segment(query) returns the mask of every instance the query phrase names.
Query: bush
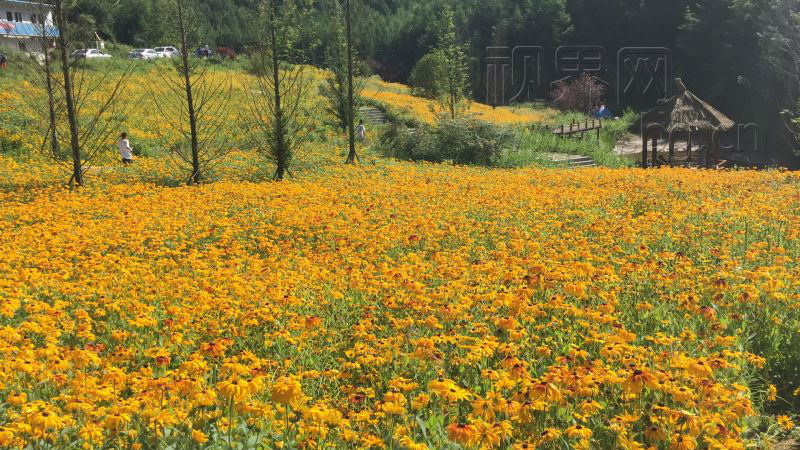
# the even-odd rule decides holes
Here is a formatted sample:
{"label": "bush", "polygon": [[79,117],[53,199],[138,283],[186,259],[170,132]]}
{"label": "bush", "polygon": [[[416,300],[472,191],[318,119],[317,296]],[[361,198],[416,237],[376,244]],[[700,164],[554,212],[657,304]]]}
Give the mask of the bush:
{"label": "bush", "polygon": [[388,126],[380,138],[380,146],[388,156],[415,161],[442,162],[450,160],[457,164],[487,166],[496,166],[504,151],[513,145],[514,135],[509,129],[497,127],[488,123],[469,117],[458,117],[454,119],[441,116],[435,126],[422,125],[415,129],[395,124]]}
{"label": "bush", "polygon": [[583,113],[588,113],[594,109],[595,104],[599,103],[606,93],[606,87],[600,83],[596,77],[586,74],[568,83],[560,82],[551,93],[554,106],[561,111],[575,111]]}
{"label": "bush", "polygon": [[413,90],[413,93],[418,96],[432,99],[438,97],[438,87],[446,76],[446,61],[444,56],[440,51],[436,50],[426,55],[418,61],[414,67],[410,76],[409,83]]}

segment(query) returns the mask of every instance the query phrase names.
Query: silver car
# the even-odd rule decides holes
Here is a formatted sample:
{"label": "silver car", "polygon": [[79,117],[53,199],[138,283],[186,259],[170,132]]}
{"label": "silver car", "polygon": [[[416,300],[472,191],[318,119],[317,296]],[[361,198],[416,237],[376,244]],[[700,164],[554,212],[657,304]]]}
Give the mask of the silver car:
{"label": "silver car", "polygon": [[72,53],[72,57],[77,58],[96,59],[100,59],[111,58],[112,56],[98,49],[80,49],[76,50]]}
{"label": "silver car", "polygon": [[158,47],[154,48],[155,52],[159,55],[160,58],[171,58],[179,55],[178,49],[172,46],[166,46],[162,47]]}
{"label": "silver car", "polygon": [[156,59],[160,57],[158,53],[153,49],[136,49],[128,53],[128,59]]}

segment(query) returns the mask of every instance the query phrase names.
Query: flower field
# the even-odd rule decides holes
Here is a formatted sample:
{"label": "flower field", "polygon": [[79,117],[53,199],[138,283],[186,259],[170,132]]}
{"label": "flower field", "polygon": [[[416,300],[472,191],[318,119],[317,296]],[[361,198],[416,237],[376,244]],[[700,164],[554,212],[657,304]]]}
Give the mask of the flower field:
{"label": "flower field", "polygon": [[[436,114],[440,112],[440,106],[436,101],[414,96],[409,88],[400,84],[384,82],[370,79],[363,92],[364,97],[378,102],[395,111],[404,111],[429,124],[435,122]],[[508,126],[521,125],[527,125],[546,122],[550,118],[555,115],[555,111],[543,109],[535,110],[529,107],[501,107],[493,108],[484,104],[474,102],[469,105],[467,113],[481,120],[498,125]]]}
{"label": "flower field", "polygon": [[[39,449],[580,449],[732,450],[770,447],[758,424],[764,407],[795,401],[800,357],[800,176],[779,172],[711,172],[691,170],[495,170],[380,162],[354,167],[331,166],[325,173],[283,183],[252,183],[233,178],[197,187],[172,188],[111,174],[71,193],[48,180],[56,175],[0,159],[0,175],[6,188],[0,197],[0,448]],[[788,415],[778,421],[785,431],[794,426]]]}
{"label": "flower field", "polygon": [[[157,98],[173,95],[165,81],[163,69],[145,66],[136,68],[125,80],[115,103],[115,112],[138,149],[150,156],[161,156],[178,137],[160,112],[167,106]],[[27,152],[40,151],[45,130],[31,133],[47,120],[46,92],[25,79],[0,78],[0,150],[5,146],[20,148]],[[249,129],[232,125],[244,123],[249,112],[250,99],[258,87],[253,77],[239,68],[214,67],[208,72],[211,82],[230,87],[231,104],[221,109],[215,120],[230,125],[223,129],[225,135],[218,138],[234,147],[242,145]],[[421,121],[432,123],[440,106],[434,101],[413,96],[406,86],[373,79],[367,82],[364,97],[394,111],[405,111]],[[554,111],[543,109],[500,107],[495,109],[478,103],[471,103],[468,113],[483,121],[504,126],[525,125],[542,122],[554,115]],[[330,140],[336,136],[321,108],[325,103],[316,86],[310,90],[308,102],[313,132],[320,140]],[[97,93],[90,96],[86,109],[93,113],[107,98],[107,94],[113,90],[116,81],[113,76],[105,80],[103,71],[94,72],[89,69],[84,75],[88,81],[98,85]],[[325,83],[326,71],[310,66],[304,66],[307,75],[320,85]],[[104,148],[105,160],[116,160],[115,133]]]}

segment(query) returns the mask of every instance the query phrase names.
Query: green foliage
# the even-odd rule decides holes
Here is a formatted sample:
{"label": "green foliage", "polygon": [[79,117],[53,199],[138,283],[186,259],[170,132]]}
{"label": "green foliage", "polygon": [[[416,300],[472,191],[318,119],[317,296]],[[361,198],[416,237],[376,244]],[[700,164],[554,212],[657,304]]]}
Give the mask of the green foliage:
{"label": "green foliage", "polygon": [[250,117],[247,121],[252,129],[252,136],[256,141],[255,145],[261,155],[276,166],[273,180],[283,180],[286,173],[290,173],[290,165],[301,145],[309,139],[311,130],[309,115],[306,110],[307,99],[312,82],[306,75],[302,66],[289,66],[297,51],[295,45],[300,35],[297,25],[307,16],[308,4],[302,0],[260,0],[258,21],[264,32],[259,37],[252,56],[252,71],[255,75],[254,93],[249,106]]}
{"label": "green foliage", "polygon": [[[759,35],[766,65],[770,69],[768,73],[777,85],[783,87],[780,106],[781,123],[785,125],[785,134],[794,145],[795,154],[800,156],[800,67],[796,64],[800,57],[800,0],[769,0],[757,14],[760,31]],[[750,84],[751,80],[745,78],[737,80],[742,84]]]}
{"label": "green foliage", "polygon": [[[551,157],[553,153],[584,156],[591,157],[599,166],[614,167],[625,167],[630,165],[630,161],[616,154],[614,150],[617,142],[628,133],[628,129],[637,116],[632,110],[627,110],[623,116],[616,120],[605,121],[600,134],[599,143],[595,133],[588,133],[582,137],[562,138],[554,135],[551,129],[540,126],[533,126],[517,130],[513,147],[503,154],[498,164],[502,167],[549,166],[558,164],[553,162]],[[583,123],[588,117],[582,114],[572,112],[559,115],[553,119],[556,124],[568,124],[574,122]]]}
{"label": "green foliage", "polygon": [[413,89],[414,94],[421,97],[430,98],[438,98],[440,94],[439,88],[446,76],[447,70],[447,62],[442,52],[438,50],[434,50],[426,55],[416,63],[413,69],[409,80],[409,84]]}
{"label": "green foliage", "polygon": [[[326,102],[325,110],[337,129],[343,132],[347,132],[349,124],[348,91],[348,70],[347,47],[344,12],[338,1],[334,1],[333,20],[332,27],[332,43],[326,47],[326,65],[329,71],[324,84],[320,86],[320,93]],[[358,77],[363,70],[354,62],[353,101],[355,110],[363,103],[362,93],[366,83],[363,78]]]}
{"label": "green foliage", "polygon": [[464,47],[459,44],[454,21],[454,14],[450,5],[446,3],[443,9],[441,26],[437,50],[441,55],[443,63],[443,77],[436,79],[435,88],[439,102],[443,110],[449,114],[451,119],[464,112],[468,107],[468,98],[467,94],[468,82],[468,67]]}
{"label": "green foliage", "polygon": [[409,128],[402,125],[391,124],[381,136],[379,146],[385,155],[406,160],[436,162],[451,161],[456,164],[485,166],[489,167],[497,165],[504,150],[513,145],[514,135],[511,129],[500,127],[466,116],[459,116],[455,118],[441,116],[434,126],[423,125],[418,128]]}

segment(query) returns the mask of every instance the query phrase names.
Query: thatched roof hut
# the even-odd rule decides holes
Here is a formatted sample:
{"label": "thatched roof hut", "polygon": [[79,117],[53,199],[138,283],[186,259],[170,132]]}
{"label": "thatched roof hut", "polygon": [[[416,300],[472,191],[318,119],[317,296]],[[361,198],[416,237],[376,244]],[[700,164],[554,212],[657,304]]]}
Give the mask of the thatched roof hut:
{"label": "thatched roof hut", "polygon": [[[675,81],[678,93],[646,113],[631,127],[631,131],[642,135],[643,141],[642,164],[647,166],[647,142],[648,138],[653,138],[653,163],[657,157],[656,139],[660,135],[669,137],[669,147],[670,153],[669,162],[671,165],[675,140],[680,135],[687,136],[689,153],[691,157],[692,135],[706,135],[711,143],[710,150],[714,158],[718,159],[718,148],[719,135],[723,132],[734,128],[736,123],[707,103],[697,97],[685,87],[681,79],[677,77]],[[709,157],[706,164],[710,163]]]}
{"label": "thatched roof hut", "polygon": [[646,130],[650,124],[658,124],[668,133],[681,133],[711,131],[726,131],[735,127],[735,122],[704,101],[700,99],[687,89],[680,78],[675,79],[677,94],[657,106],[643,115],[640,121],[634,125],[636,131],[640,133],[642,125]]}

